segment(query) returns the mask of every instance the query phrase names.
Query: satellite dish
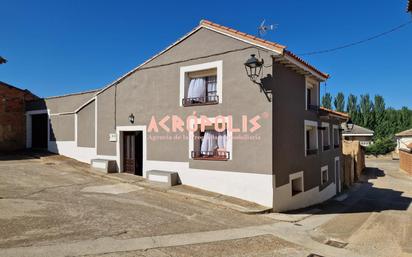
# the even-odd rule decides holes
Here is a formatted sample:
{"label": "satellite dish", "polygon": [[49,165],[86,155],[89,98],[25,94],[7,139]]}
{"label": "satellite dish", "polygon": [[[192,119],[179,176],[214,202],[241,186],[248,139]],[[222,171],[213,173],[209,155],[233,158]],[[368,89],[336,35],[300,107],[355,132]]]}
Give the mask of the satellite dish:
{"label": "satellite dish", "polygon": [[261,23],[259,27],[258,28],[258,33],[261,38],[262,36],[266,35],[267,31],[272,31],[276,29],[278,24],[272,25],[265,25],[265,18]]}

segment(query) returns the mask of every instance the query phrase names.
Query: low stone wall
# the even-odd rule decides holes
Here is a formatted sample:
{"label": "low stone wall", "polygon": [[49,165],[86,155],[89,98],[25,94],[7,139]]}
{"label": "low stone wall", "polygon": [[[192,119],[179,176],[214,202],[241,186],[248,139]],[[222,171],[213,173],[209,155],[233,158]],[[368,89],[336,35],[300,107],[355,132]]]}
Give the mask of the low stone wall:
{"label": "low stone wall", "polygon": [[400,168],[405,171],[411,174],[412,176],[412,153],[404,151],[405,150],[400,150],[399,152],[400,164]]}

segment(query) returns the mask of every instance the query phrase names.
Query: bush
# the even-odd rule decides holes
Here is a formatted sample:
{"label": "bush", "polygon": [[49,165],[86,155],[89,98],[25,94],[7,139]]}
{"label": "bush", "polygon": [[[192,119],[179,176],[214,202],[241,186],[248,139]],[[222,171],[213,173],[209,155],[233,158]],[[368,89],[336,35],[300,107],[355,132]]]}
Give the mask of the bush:
{"label": "bush", "polygon": [[374,156],[380,155],[384,155],[391,152],[395,149],[396,145],[396,142],[391,138],[385,138],[381,139],[378,139],[371,145],[367,147],[366,146],[365,153],[367,154],[376,155]]}

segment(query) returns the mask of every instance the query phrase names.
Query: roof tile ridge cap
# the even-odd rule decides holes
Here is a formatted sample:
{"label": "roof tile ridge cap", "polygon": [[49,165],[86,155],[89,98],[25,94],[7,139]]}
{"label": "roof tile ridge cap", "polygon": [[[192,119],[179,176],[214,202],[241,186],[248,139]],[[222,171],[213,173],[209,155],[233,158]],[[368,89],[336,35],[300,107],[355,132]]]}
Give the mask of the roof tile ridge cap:
{"label": "roof tile ridge cap", "polygon": [[235,29],[214,23],[210,21],[206,20],[201,20],[200,25],[207,26],[205,27],[209,26],[216,27],[214,28],[225,30],[231,33],[237,34],[241,36],[249,38],[249,39],[258,41],[264,44],[265,44],[277,47],[282,49],[282,51],[287,48],[286,46],[281,44],[263,39]]}

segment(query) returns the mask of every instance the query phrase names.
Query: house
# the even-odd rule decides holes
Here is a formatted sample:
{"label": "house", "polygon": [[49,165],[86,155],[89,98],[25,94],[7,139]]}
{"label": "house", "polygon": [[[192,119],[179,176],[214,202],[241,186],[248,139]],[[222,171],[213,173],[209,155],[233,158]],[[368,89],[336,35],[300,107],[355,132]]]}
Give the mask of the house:
{"label": "house", "polygon": [[395,134],[395,136],[397,140],[397,146],[395,151],[398,152],[402,149],[408,150],[410,148],[408,147],[412,142],[412,129],[409,129]]}
{"label": "house", "polygon": [[25,124],[25,107],[26,101],[37,99],[37,96],[33,95],[30,91],[21,89],[0,81],[0,152],[13,151],[20,149],[24,149],[26,145],[25,142],[26,135]]}
{"label": "house", "polygon": [[409,143],[409,144],[399,150],[399,163],[400,169],[405,171],[411,174],[412,176],[412,143]]}
{"label": "house", "polygon": [[366,147],[373,143],[373,141],[374,131],[371,130],[357,125],[353,125],[353,129],[349,130],[345,123],[341,125],[343,139],[351,141],[359,141],[361,145]]}
{"label": "house", "polygon": [[[167,48],[100,90],[44,99],[32,104],[27,110],[28,130],[31,134],[27,141],[27,147],[33,146],[34,133],[47,133],[47,139],[44,143],[50,151],[62,154],[89,163],[95,159],[114,161],[117,172],[126,172],[146,177],[149,170],[171,171],[177,172],[181,183],[251,201],[282,211],[306,207],[329,199],[341,190],[341,143],[340,124],[348,119],[347,115],[319,107],[320,83],[328,79],[327,75],[295,55],[282,45],[264,40],[233,29],[203,19],[198,26]],[[48,117],[45,131],[33,130],[37,115],[43,115]],[[245,62],[249,58],[250,70],[245,69]]]}

